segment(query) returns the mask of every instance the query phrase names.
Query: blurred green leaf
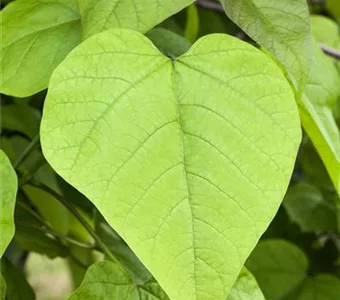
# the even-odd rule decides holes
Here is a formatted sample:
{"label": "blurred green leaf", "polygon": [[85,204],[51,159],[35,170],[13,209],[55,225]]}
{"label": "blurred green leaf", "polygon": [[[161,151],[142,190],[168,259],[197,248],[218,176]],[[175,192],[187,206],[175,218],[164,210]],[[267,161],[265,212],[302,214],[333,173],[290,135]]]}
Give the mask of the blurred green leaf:
{"label": "blurred green leaf", "polygon": [[323,300],[335,300],[340,293],[340,280],[333,276],[322,274],[317,274],[312,276],[308,276],[308,262],[304,253],[296,246],[283,240],[266,240],[258,244],[248,259],[246,265],[256,278],[265,296],[266,300],[308,300],[312,299]]}
{"label": "blurred green leaf", "polygon": [[69,231],[69,212],[57,199],[47,192],[39,188],[28,185],[24,185],[22,189],[29,200],[36,208],[39,213],[48,221],[53,229],[60,234],[67,235]]}
{"label": "blurred green leaf", "polygon": [[195,4],[193,4],[186,8],[187,14],[187,20],[184,35],[185,38],[193,44],[196,40],[198,36],[200,20],[199,19],[198,11]]}
{"label": "blurred green leaf", "polygon": [[326,0],[326,7],[327,9],[333,17],[337,20],[339,25],[340,25],[340,4],[339,0]]}
{"label": "blurred green leaf", "polygon": [[26,280],[24,274],[20,270],[15,267],[6,259],[2,258],[1,261],[1,273],[5,279],[6,283],[6,293],[8,300],[35,300],[34,292]]}
{"label": "blurred green leaf", "polygon": [[17,176],[12,166],[10,161],[4,152],[0,149],[0,156],[1,178],[1,185],[0,200],[1,204],[0,225],[1,234],[0,245],[0,259],[3,255],[3,254],[13,237],[15,232],[14,215],[16,196],[18,187],[18,183]]}
{"label": "blurred green leaf", "polygon": [[6,282],[2,274],[0,274],[0,300],[7,300],[5,299],[6,297]]}
{"label": "blurred green leaf", "polygon": [[20,245],[21,249],[46,255],[51,258],[60,257],[66,257],[70,254],[68,248],[56,240],[48,236],[42,232],[37,229],[26,226],[24,221],[20,221],[20,223],[17,223],[17,231],[15,236],[16,242]]}
{"label": "blurred green leaf", "polygon": [[337,231],[338,226],[336,206],[331,201],[327,201],[319,190],[314,186],[304,182],[301,182],[289,189],[284,199],[283,204],[291,220],[299,225],[303,231]]}
{"label": "blurred green leaf", "polygon": [[188,51],[191,46],[190,42],[182,36],[164,28],[154,28],[145,35],[154,43],[154,44],[160,51],[169,57],[174,58],[179,56]]}
{"label": "blurred green leaf", "polygon": [[274,300],[282,299],[288,293],[303,283],[305,279],[308,266],[308,262],[303,252],[296,246],[283,240],[266,240],[258,244],[246,262],[246,266],[255,277],[264,294],[266,300]]}
{"label": "blurred green leaf", "polygon": [[1,107],[1,130],[6,129],[8,130],[22,133],[31,139],[36,136],[39,130],[40,120],[41,116],[40,112],[36,109],[28,105],[24,104],[19,104],[15,105],[6,105]]}
{"label": "blurred green leaf", "polygon": [[331,19],[324,16],[318,15],[312,15],[311,18],[311,27],[313,35],[317,41],[325,44],[331,47],[339,47],[340,45],[339,25]]}

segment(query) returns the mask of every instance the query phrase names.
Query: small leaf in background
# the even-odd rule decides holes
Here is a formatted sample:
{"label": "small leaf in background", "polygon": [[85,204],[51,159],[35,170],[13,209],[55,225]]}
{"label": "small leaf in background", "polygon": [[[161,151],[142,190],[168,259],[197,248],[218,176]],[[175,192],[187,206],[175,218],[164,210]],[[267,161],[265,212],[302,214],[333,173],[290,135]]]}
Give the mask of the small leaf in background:
{"label": "small leaf in background", "polygon": [[301,136],[297,107],[290,87],[277,65],[255,47],[227,35],[214,35],[202,38],[184,55],[173,61],[160,53],[144,35],[130,30],[110,30],[94,36],[78,46],[54,72],[45,104],[41,132],[41,139],[45,157],[63,178],[89,198],[161,285],[172,300],[224,300],[233,284],[245,260],[277,211],[288,185]]}
{"label": "small leaf in background", "polygon": [[261,290],[258,285],[255,279],[252,275],[247,269],[243,267],[240,273],[229,294],[226,300],[265,300]]}
{"label": "small leaf in background", "polygon": [[285,197],[283,204],[291,220],[299,225],[302,230],[306,232],[321,231],[332,231],[336,232],[338,227],[337,214],[337,210],[335,204],[323,197],[322,193],[314,186],[303,182],[301,182],[289,189]]}
{"label": "small leaf in background", "polygon": [[312,57],[310,33],[310,22],[307,1],[301,0],[282,0],[278,1],[258,0],[221,0],[222,3],[229,18],[233,21],[249,36],[263,47],[273,54],[276,59],[284,66],[291,80],[301,95],[309,76],[309,67]]}
{"label": "small leaf in background", "polygon": [[193,44],[196,40],[198,35],[199,29],[200,20],[199,19],[198,11],[195,4],[191,4],[187,9],[187,17],[186,26],[185,30],[184,35],[185,38]]}
{"label": "small leaf in background", "polygon": [[162,53],[169,57],[174,58],[179,56],[183,54],[190,49],[192,44],[186,39],[182,36],[167,29],[163,28],[154,28],[146,34],[146,35]]}
{"label": "small leaf in background", "polygon": [[24,104],[19,104],[15,105],[9,105],[1,106],[1,132],[4,129],[16,132],[22,133],[31,139],[34,138],[39,131],[39,126],[41,118],[40,112],[36,109],[28,105]]}
{"label": "small leaf in background", "polygon": [[18,187],[18,183],[17,176],[12,166],[10,161],[4,152],[0,149],[0,157],[1,179],[1,186],[0,199],[1,203],[0,226],[1,235],[0,244],[0,257],[2,257],[4,252],[12,239],[14,235],[15,231],[14,216],[16,197]]}
{"label": "small leaf in background", "polygon": [[[70,296],[68,300],[80,300],[87,299],[96,300],[105,299],[109,294],[112,300],[140,300],[138,290],[129,277],[125,272],[120,265],[112,262],[104,261],[90,266],[80,287]],[[158,299],[155,294],[151,296]],[[149,298],[145,298],[142,300],[146,300]]]}
{"label": "small leaf in background", "polygon": [[70,216],[68,211],[54,196],[43,190],[39,188],[28,185],[24,185],[22,189],[29,200],[36,208],[39,213],[47,220],[55,231],[66,236],[69,231],[69,220]]}
{"label": "small leaf in background", "polygon": [[258,244],[248,259],[246,265],[247,267],[257,279],[258,283],[264,294],[266,300],[308,300],[312,299],[333,300],[337,299],[340,294],[340,280],[332,275],[324,274],[319,274],[308,277],[308,262],[304,253],[295,245],[283,240],[266,240]]}
{"label": "small leaf in background", "polygon": [[1,50],[1,56],[0,60],[2,77],[0,89],[2,93],[19,97],[27,97],[47,88],[50,76],[54,69],[79,42],[80,34],[80,22],[76,7],[74,0],[19,0],[8,4],[1,12],[1,29],[2,33]]}
{"label": "small leaf in background", "polygon": [[[81,285],[68,300],[81,300],[86,298],[93,300],[105,299],[105,295],[112,295],[112,300],[169,300],[169,299],[160,286],[155,280],[151,279],[147,282],[143,284],[137,284],[136,286],[118,264],[106,261],[97,263],[89,268]],[[238,277],[226,300],[265,300],[262,293],[257,284],[253,276],[244,267]]]}
{"label": "small leaf in background", "polygon": [[95,229],[98,235],[104,242],[112,252],[117,259],[134,280],[138,284],[143,284],[151,279],[151,274],[140,261],[134,253],[122,239],[109,225],[100,214],[96,218],[95,226],[96,225]]}
{"label": "small leaf in background", "polygon": [[340,94],[340,79],[331,59],[325,56],[314,41],[313,46],[314,54],[313,63],[311,67],[311,74],[305,89],[304,94],[298,101],[300,112],[300,116],[302,125],[318,152],[327,170],[335,188],[340,196],[340,133],[332,113],[332,108],[335,104]]}
{"label": "small leaf in background", "polygon": [[82,17],[82,36],[83,40],[94,35],[95,34],[113,28],[129,28],[144,33],[148,31],[156,25],[160,23],[167,18],[194,2],[194,0],[136,0],[132,1],[118,0],[103,0],[99,2],[96,0],[76,0]]}
{"label": "small leaf in background", "polygon": [[303,283],[307,275],[306,274],[308,267],[308,261],[304,254],[298,247],[283,240],[266,240],[258,244],[246,262],[246,266],[250,272],[254,275],[258,283],[264,294],[266,300],[282,299],[287,294]]}
{"label": "small leaf in background", "polygon": [[0,264],[1,262],[1,273],[5,280],[6,284],[6,293],[7,299],[12,300],[35,300],[35,296],[34,292],[31,287],[26,280],[24,274],[20,270],[15,267],[6,259],[2,258]]}
{"label": "small leaf in background", "polygon": [[319,42],[326,44],[328,46],[338,48],[336,47],[340,47],[340,42],[339,25],[331,19],[324,16],[318,15],[312,15],[311,18],[311,27],[314,38]]}
{"label": "small leaf in background", "polygon": [[0,274],[0,300],[6,300],[6,282],[2,274]]}
{"label": "small leaf in background", "polygon": [[326,6],[326,7],[328,11],[337,21],[340,26],[340,2],[337,0],[327,0],[326,2],[325,0]]}

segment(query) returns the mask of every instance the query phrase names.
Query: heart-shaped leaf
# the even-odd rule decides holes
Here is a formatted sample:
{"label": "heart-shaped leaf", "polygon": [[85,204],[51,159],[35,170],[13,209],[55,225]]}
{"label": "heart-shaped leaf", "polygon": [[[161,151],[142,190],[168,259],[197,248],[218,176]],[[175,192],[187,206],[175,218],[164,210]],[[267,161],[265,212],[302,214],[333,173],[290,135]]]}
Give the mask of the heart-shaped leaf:
{"label": "heart-shaped leaf", "polygon": [[0,195],[1,205],[0,226],[1,231],[0,248],[0,258],[3,254],[14,235],[15,230],[14,219],[14,212],[16,197],[17,190],[18,186],[17,177],[15,172],[12,166],[10,161],[4,152],[0,149],[0,156],[1,178],[1,191]]}
{"label": "heart-shaped leaf", "polygon": [[260,51],[250,45],[230,36],[217,34],[202,38],[185,54],[174,60],[164,56],[142,34],[129,30],[114,30],[101,33],[87,40],[71,53],[57,69],[52,77],[44,109],[41,133],[43,151],[47,159],[57,172],[92,201],[110,224],[124,239],[157,280],[172,300],[224,300],[247,257],[275,214],[288,185],[301,135],[298,113],[293,94],[287,81],[276,64]]}

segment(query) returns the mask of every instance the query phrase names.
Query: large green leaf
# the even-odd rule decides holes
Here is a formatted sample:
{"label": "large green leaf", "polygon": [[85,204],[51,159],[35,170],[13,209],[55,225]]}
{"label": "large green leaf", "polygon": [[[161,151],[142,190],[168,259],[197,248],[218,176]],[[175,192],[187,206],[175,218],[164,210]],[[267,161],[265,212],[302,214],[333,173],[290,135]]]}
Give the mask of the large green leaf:
{"label": "large green leaf", "polygon": [[82,37],[85,39],[97,33],[114,28],[127,28],[139,31],[144,33],[165,19],[179,11],[194,2],[194,0],[132,0],[128,1],[124,0],[76,0],[82,17]]}
{"label": "large green leaf", "polygon": [[0,62],[2,79],[0,88],[2,93],[12,95],[19,97],[25,97],[36,93],[46,88],[51,74],[54,69],[79,42],[80,34],[80,22],[76,7],[74,0],[19,0],[11,3],[4,8],[1,12],[1,29],[2,33]]}
{"label": "large green leaf", "polygon": [[276,212],[288,185],[301,135],[297,109],[291,88],[278,67],[263,53],[250,45],[228,35],[213,35],[200,39],[187,53],[175,60],[165,57],[141,34],[128,30],[112,30],[94,36],[77,47],[57,69],[52,77],[43,115],[41,138],[44,155],[58,173],[92,201],[110,224],[126,242],[173,300],[224,299],[232,286],[244,262]]}
{"label": "large green leaf", "polygon": [[16,196],[18,186],[17,177],[15,172],[9,160],[4,152],[0,149],[0,156],[1,178],[1,187],[0,198],[1,204],[0,227],[1,231],[0,250],[0,258],[3,254],[14,235],[15,230],[14,219],[14,215]]}
{"label": "large green leaf", "polygon": [[308,262],[304,253],[296,246],[283,240],[267,240],[258,244],[248,260],[246,265],[256,278],[265,296],[265,300],[307,300],[311,299],[322,300],[332,300],[337,299],[340,294],[340,280],[333,276],[324,274],[318,274],[315,276],[309,277],[307,273],[308,269]]}
{"label": "large green leaf", "polygon": [[314,186],[303,182],[301,182],[288,190],[283,203],[286,210],[291,220],[298,224],[303,231],[311,232],[316,231],[336,231],[338,226],[336,206],[332,202],[325,199],[320,191]]}
{"label": "large green leaf", "polygon": [[340,93],[340,79],[331,59],[325,56],[315,43],[313,43],[314,57],[310,77],[305,89],[304,94],[298,102],[300,111],[301,122],[306,132],[310,138],[318,152],[323,162],[338,193],[340,194],[340,133],[332,113],[332,109]]}
{"label": "large green leaf", "polygon": [[276,58],[285,68],[301,95],[309,75],[309,67],[311,56],[310,24],[308,6],[306,0],[282,0],[278,1],[266,0],[221,0],[227,15],[253,39],[273,54]]}
{"label": "large green leaf", "polygon": [[242,268],[242,269],[236,281],[227,298],[227,300],[265,300],[265,299],[255,279],[252,275],[246,268]]}

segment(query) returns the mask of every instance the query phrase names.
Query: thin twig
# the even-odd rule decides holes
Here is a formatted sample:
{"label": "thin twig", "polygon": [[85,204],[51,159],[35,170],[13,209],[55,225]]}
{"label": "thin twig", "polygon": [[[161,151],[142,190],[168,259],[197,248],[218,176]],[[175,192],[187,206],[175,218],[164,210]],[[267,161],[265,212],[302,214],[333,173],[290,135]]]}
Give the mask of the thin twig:
{"label": "thin twig", "polygon": [[222,6],[218,3],[207,0],[197,0],[196,3],[197,7],[198,7],[209,10],[217,12],[224,12],[224,10]]}
{"label": "thin twig", "polygon": [[52,236],[60,242],[63,240],[64,240],[69,243],[77,246],[83,248],[90,249],[94,249],[93,245],[86,244],[78,241],[69,237],[63,235],[56,232],[48,226],[41,226],[43,227],[35,226],[19,221],[16,221],[16,224],[20,226],[31,228],[43,232],[41,233],[49,234]]}
{"label": "thin twig", "polygon": [[92,228],[90,224],[86,221],[72,204],[64,199],[62,196],[57,193],[52,189],[44,184],[36,181],[37,180],[32,179],[27,183],[38,188],[40,188],[46,191],[52,195],[64,205],[78,220],[84,227],[93,238],[96,242],[97,244],[111,261],[119,263],[115,257],[106,245]]}
{"label": "thin twig", "polygon": [[320,42],[319,46],[323,52],[327,55],[337,59],[340,59],[340,50],[336,49],[333,48],[328,46],[321,43]]}
{"label": "thin twig", "polygon": [[13,165],[14,168],[16,169],[20,166],[30,153],[38,144],[40,139],[40,138],[38,133],[30,143],[27,148],[23,151],[19,157]]}

